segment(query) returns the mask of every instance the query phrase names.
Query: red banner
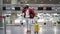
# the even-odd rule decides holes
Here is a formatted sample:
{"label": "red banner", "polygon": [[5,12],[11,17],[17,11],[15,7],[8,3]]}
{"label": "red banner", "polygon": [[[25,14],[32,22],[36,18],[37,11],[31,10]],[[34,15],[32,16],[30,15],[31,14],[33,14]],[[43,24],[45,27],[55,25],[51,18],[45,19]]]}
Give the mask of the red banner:
{"label": "red banner", "polygon": [[0,16],[0,18],[5,18],[5,16]]}

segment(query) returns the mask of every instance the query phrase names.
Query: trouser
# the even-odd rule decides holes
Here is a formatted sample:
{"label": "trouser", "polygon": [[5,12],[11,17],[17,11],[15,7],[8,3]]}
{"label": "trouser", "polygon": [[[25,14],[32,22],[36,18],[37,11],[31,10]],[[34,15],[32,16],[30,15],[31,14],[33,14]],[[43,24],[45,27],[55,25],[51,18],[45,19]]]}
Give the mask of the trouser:
{"label": "trouser", "polygon": [[[27,26],[26,24],[27,28],[27,32],[29,30],[31,31],[31,27],[30,20],[29,18],[26,18],[26,22]],[[27,33],[27,34],[31,34],[31,32],[28,32]]]}
{"label": "trouser", "polygon": [[31,26],[30,25],[30,19],[28,18],[26,18],[27,30],[30,30]]}
{"label": "trouser", "polygon": [[38,32],[34,32],[34,34],[38,34]]}
{"label": "trouser", "polygon": [[27,28],[30,29],[31,28],[31,24],[35,24],[34,23],[33,19],[27,18],[26,17]]}
{"label": "trouser", "polygon": [[34,23],[33,19],[30,19],[31,24],[35,24]]}

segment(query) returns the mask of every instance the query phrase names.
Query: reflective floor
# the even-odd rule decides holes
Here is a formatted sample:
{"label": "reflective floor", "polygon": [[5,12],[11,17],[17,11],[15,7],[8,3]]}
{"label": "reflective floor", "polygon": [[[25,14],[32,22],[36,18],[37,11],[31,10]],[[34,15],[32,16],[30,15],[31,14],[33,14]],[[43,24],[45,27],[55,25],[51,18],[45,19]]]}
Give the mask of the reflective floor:
{"label": "reflective floor", "polygon": [[[39,34],[60,34],[60,26],[49,25],[49,26],[44,25],[40,25],[39,28]],[[27,34],[26,31],[27,30],[26,25],[22,26],[23,25],[8,25],[10,26],[6,25],[7,26],[6,29],[6,33],[9,34]],[[34,27],[32,23],[31,28],[31,33],[27,33],[30,34],[34,34]]]}
{"label": "reflective floor", "polygon": [[0,28],[0,34],[4,34],[3,31],[4,30]]}

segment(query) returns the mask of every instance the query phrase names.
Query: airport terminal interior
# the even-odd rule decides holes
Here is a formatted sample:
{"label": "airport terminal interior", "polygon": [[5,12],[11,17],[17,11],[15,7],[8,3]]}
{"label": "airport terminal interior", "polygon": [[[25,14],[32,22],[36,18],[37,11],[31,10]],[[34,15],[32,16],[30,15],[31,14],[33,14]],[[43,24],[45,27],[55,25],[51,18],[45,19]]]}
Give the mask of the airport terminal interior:
{"label": "airport terminal interior", "polygon": [[[0,0],[0,34],[60,34],[60,0]],[[24,18],[24,15],[22,14],[22,10],[25,5],[29,5],[29,7],[31,7],[33,11],[34,9],[35,15],[33,19],[30,19],[30,18]],[[36,30],[36,29],[34,29],[34,25],[35,25],[36,21],[38,25],[38,29],[37,29],[38,30],[38,33],[33,32]],[[29,31],[28,29],[30,29]],[[27,31],[28,30],[28,31]]]}

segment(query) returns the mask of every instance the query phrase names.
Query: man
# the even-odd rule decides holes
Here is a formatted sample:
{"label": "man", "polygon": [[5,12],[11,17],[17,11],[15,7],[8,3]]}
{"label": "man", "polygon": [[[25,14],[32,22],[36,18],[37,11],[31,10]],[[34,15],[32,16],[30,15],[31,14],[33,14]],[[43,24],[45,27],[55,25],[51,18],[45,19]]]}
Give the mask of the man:
{"label": "man", "polygon": [[29,4],[27,4],[23,7],[22,12],[24,16],[25,19],[26,17],[27,28],[27,32],[30,32],[31,30],[31,26],[30,22],[31,24],[33,17],[34,19],[35,14],[34,10],[30,7],[29,8]]}

